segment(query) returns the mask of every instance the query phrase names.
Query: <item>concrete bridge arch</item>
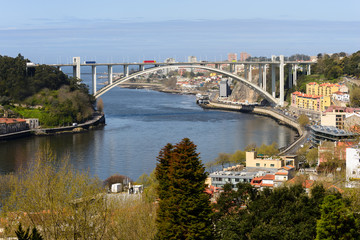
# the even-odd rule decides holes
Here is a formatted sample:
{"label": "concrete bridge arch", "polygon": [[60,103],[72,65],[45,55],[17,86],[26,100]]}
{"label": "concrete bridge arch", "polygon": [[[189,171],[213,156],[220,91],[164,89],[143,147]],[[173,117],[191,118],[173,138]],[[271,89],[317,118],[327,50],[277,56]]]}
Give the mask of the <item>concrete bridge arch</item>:
{"label": "concrete bridge arch", "polygon": [[244,84],[258,93],[266,99],[271,103],[275,105],[279,105],[279,100],[275,98],[269,93],[264,90],[260,87],[255,84],[250,82],[244,78],[226,71],[219,69],[203,65],[167,65],[165,66],[158,66],[140,71],[139,71],[115,81],[111,84],[107,85],[95,92],[94,97],[99,99],[99,97],[118,85],[127,81],[133,78],[146,74],[152,73],[157,71],[175,67],[180,68],[194,68],[207,70],[213,72],[219,73],[231,78]]}

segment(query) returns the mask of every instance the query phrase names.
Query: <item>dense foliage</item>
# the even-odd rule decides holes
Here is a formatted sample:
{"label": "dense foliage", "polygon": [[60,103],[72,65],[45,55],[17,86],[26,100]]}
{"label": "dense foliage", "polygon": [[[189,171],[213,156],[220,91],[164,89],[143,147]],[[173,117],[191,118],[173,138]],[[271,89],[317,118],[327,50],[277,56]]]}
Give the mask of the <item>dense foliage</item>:
{"label": "dense foliage", "polygon": [[[57,68],[44,65],[29,68],[25,65],[30,61],[19,55],[15,58],[4,56],[0,56],[0,105],[4,105],[9,111],[17,116],[29,118],[39,118],[41,126],[53,126],[68,125],[74,122],[82,122],[91,117],[93,113],[93,107],[94,99],[88,92],[86,85],[80,83],[78,79],[70,78]],[[24,107],[18,107],[19,104]]]}
{"label": "dense foliage", "polygon": [[326,75],[324,76],[329,79],[334,79],[339,77],[345,74],[355,76],[360,78],[360,51],[357,52],[347,57],[345,53],[335,53],[330,56],[326,54],[325,55],[319,54],[317,63],[312,69],[314,73]]}
{"label": "dense foliage", "polygon": [[[263,191],[256,191],[251,185],[239,183],[237,191],[232,190],[230,185],[224,185],[224,193],[221,194],[215,206],[214,224],[215,228],[215,234],[217,239],[315,239],[318,234],[318,239],[341,239],[342,236],[352,237],[343,239],[357,239],[359,233],[358,224],[358,220],[345,208],[346,200],[341,199],[340,195],[328,192],[320,185],[313,187],[310,196],[304,192],[302,185],[296,185],[288,187],[281,187],[273,190],[267,189]],[[336,238],[328,238],[331,234],[331,230],[342,230],[337,235],[333,235]],[[334,202],[334,198],[339,200]],[[337,222],[339,218],[342,222]]]}
{"label": "dense foliage", "polygon": [[209,198],[205,192],[205,180],[207,176],[204,167],[199,158],[199,154],[196,151],[196,147],[189,139],[185,138],[179,143],[175,145],[167,144],[160,152],[158,158],[158,162],[155,173],[158,183],[159,208],[157,218],[158,231],[155,239],[212,239],[211,222],[211,211]]}

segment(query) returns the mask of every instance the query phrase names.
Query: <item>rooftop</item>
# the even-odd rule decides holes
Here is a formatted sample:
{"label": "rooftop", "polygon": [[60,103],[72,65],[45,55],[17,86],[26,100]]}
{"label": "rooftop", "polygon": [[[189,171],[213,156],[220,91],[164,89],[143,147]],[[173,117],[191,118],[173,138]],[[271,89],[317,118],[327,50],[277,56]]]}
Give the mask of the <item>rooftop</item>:
{"label": "rooftop", "polygon": [[358,134],[352,132],[341,129],[339,129],[333,126],[314,125],[313,125],[310,127],[312,131],[317,132],[319,132],[335,136],[354,136]]}
{"label": "rooftop", "polygon": [[8,124],[20,122],[26,122],[26,121],[25,119],[15,118],[0,118],[0,123],[4,123]]}

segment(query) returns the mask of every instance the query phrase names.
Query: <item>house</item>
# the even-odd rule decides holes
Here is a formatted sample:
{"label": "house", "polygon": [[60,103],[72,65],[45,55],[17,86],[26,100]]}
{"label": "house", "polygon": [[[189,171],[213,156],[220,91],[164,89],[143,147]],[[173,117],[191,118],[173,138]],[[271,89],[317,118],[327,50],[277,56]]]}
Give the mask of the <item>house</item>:
{"label": "house", "polygon": [[254,187],[259,189],[262,190],[267,187],[269,188],[273,188],[274,187],[274,183],[275,175],[273,174],[266,174],[265,176],[257,177],[256,177],[252,180],[250,184]]}
{"label": "house", "polygon": [[257,152],[253,151],[251,152],[246,152],[246,167],[258,167],[270,169],[278,169],[286,165],[289,165],[296,166],[297,169],[298,167],[297,155],[290,155],[282,156],[270,157],[259,155],[257,155]]}
{"label": "house", "polygon": [[27,130],[28,128],[25,120],[24,119],[14,118],[0,118],[0,134],[6,134],[21,131]]}

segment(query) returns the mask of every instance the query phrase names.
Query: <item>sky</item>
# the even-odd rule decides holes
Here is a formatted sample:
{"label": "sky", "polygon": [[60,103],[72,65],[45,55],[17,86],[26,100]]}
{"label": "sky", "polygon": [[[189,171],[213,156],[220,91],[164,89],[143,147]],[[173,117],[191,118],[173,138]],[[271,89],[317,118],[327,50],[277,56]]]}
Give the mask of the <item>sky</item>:
{"label": "sky", "polygon": [[298,53],[309,55],[324,53],[344,52],[351,53],[358,51],[360,44],[360,1],[356,0],[335,1],[331,0],[304,0],[300,1],[276,0],[271,1],[265,0],[250,1],[236,0],[219,1],[209,0],[184,0],[180,1],[162,0],[139,0],[135,1],[107,0],[98,1],[88,0],[64,0],[60,1],[38,0],[27,1],[21,0],[13,1],[2,0],[0,11],[0,54],[15,57],[19,53],[36,63],[69,63],[74,56],[80,56],[82,60],[95,60],[99,62],[134,62],[152,59],[159,61],[172,57],[179,61],[185,61],[191,54],[202,60],[225,60],[228,53],[246,52],[253,56],[290,55]]}

